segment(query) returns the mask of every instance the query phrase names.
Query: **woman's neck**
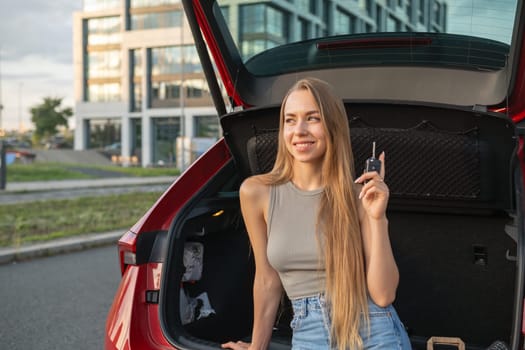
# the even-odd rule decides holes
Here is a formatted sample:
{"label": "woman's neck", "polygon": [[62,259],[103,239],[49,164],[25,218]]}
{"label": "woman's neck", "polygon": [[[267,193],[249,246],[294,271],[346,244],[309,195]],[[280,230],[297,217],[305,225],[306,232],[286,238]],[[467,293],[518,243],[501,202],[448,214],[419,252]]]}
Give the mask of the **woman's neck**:
{"label": "woman's neck", "polygon": [[312,164],[296,162],[293,167],[293,175],[291,180],[294,185],[298,188],[302,190],[315,190],[323,187],[321,172],[320,166],[312,166]]}

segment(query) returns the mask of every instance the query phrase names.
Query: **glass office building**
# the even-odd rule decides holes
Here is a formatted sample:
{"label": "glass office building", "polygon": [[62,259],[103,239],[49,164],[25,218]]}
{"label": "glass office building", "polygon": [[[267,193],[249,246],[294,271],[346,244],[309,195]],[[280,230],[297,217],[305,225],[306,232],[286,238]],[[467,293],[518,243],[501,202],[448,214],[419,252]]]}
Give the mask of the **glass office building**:
{"label": "glass office building", "polygon": [[[221,136],[218,120],[180,0],[84,0],[83,11],[74,14],[75,107],[76,124],[75,135],[75,149],[110,149],[118,162],[146,166],[160,165],[185,167],[203,150],[195,150],[193,140],[201,146],[212,142]],[[447,0],[219,0],[219,6],[230,28],[235,28],[234,39],[244,60],[265,49],[290,42],[314,38],[318,36],[389,31],[446,31]]]}
{"label": "glass office building", "polygon": [[75,149],[99,149],[115,161],[124,164],[148,166],[174,166],[185,168],[202,150],[194,148],[194,140],[198,139],[200,145],[211,144],[221,136],[216,113],[181,4],[179,0],[84,0],[83,11],[74,14],[75,109],[76,124],[75,135]]}

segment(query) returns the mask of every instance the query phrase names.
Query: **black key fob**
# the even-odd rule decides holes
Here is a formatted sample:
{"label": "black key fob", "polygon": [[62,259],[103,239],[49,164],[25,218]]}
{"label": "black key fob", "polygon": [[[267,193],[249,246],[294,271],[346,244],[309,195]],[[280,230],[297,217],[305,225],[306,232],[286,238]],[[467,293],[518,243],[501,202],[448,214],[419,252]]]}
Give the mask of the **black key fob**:
{"label": "black key fob", "polygon": [[375,140],[373,143],[372,156],[366,160],[365,168],[364,172],[376,171],[379,175],[381,168],[381,161],[375,157],[375,144],[376,146]]}

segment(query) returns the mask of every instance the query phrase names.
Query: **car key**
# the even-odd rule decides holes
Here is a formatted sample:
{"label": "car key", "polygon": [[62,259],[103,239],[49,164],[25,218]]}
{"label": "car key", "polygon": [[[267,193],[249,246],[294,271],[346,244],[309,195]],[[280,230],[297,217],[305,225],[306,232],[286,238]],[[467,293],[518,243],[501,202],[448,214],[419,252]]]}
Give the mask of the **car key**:
{"label": "car key", "polygon": [[371,157],[366,160],[365,171],[365,172],[376,171],[379,175],[381,168],[381,161],[375,157],[376,149],[376,142],[374,141],[372,145],[372,157]]}

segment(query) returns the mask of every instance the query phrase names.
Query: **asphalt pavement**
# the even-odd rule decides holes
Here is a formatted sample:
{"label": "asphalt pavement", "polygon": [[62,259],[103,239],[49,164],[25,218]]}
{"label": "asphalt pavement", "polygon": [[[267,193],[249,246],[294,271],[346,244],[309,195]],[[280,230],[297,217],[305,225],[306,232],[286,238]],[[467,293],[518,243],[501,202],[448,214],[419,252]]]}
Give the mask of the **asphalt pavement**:
{"label": "asphalt pavement", "polygon": [[[80,196],[108,193],[129,192],[133,190],[140,190],[144,191],[151,190],[160,191],[167,188],[176,178],[175,176],[163,176],[159,177],[124,177],[55,181],[23,182],[8,182],[5,189],[0,191],[0,211],[2,204],[17,202],[21,198],[26,201],[42,200]],[[55,240],[43,243],[24,245],[16,247],[8,247],[0,248],[0,264],[4,264],[41,257],[82,250],[116,243],[125,232],[124,230],[99,233],[95,233]]]}

